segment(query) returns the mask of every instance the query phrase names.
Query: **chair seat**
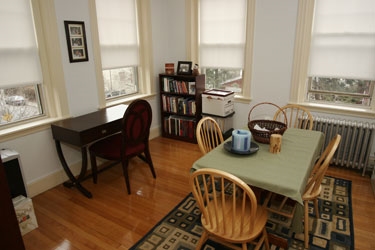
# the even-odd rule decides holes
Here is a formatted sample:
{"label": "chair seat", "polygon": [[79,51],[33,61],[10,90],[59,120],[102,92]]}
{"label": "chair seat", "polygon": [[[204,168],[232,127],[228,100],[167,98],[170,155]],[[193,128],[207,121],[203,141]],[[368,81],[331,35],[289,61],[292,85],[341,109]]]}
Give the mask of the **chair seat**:
{"label": "chair seat", "polygon": [[[119,133],[108,137],[104,140],[101,140],[96,142],[90,146],[90,151],[95,153],[96,156],[115,160],[120,158],[121,156],[121,149],[122,137],[121,133]],[[144,151],[145,147],[144,143],[139,145],[134,146],[130,147],[127,147],[125,152],[125,156],[131,156],[135,155],[139,152],[140,152]]]}

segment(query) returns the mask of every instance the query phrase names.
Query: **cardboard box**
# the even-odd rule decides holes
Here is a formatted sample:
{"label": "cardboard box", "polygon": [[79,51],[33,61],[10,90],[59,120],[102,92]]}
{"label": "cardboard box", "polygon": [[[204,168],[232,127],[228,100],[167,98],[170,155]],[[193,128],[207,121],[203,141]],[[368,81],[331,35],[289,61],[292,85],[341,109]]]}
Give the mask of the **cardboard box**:
{"label": "cardboard box", "polygon": [[34,211],[33,205],[31,199],[23,196],[16,196],[18,197],[12,199],[20,229],[22,235],[24,235],[29,232],[37,228],[39,226],[38,225]]}
{"label": "cardboard box", "polygon": [[208,116],[214,119],[218,124],[222,132],[223,133],[224,133],[232,129],[233,127],[233,119],[234,113],[232,113],[232,114],[226,117],[221,117],[209,115],[202,114],[202,117],[206,117]]}
{"label": "cardboard box", "polygon": [[202,93],[202,113],[225,117],[234,113],[234,92],[232,91],[220,90],[214,89],[212,90],[208,90]]}

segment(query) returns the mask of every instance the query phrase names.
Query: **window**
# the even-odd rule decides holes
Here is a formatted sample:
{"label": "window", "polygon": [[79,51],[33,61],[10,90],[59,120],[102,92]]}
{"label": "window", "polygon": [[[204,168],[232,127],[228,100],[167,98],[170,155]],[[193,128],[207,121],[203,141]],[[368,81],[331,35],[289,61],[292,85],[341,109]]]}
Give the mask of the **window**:
{"label": "window", "polygon": [[[300,63],[295,63],[292,99],[301,103],[322,104],[337,108],[341,107],[372,110],[374,111],[375,105],[373,101],[374,95],[375,73],[375,2],[370,0],[318,0],[314,3],[301,3],[300,10],[302,20],[297,21],[299,25],[296,42],[296,59]],[[300,82],[306,85],[298,84]]]}
{"label": "window", "polygon": [[137,27],[136,0],[113,0],[110,5],[107,0],[96,0],[96,7],[101,54],[103,74],[105,97],[107,99],[134,94],[138,93],[138,70],[139,54],[138,56],[139,47]]}
{"label": "window", "polygon": [[351,79],[319,77],[308,77],[307,99],[310,102],[332,104],[346,106],[356,106],[369,107],[371,103],[372,95],[375,81],[368,81],[355,79]]}
{"label": "window", "polygon": [[[194,61],[198,62],[202,73],[206,74],[206,88],[211,89],[213,88],[230,90],[236,92],[236,97],[250,98],[250,79],[251,71],[252,49],[252,43],[255,7],[255,1],[239,0],[232,1],[222,0],[201,0],[192,2],[193,7],[190,6],[191,13],[188,13],[188,18],[193,17],[197,17],[187,22],[192,26],[187,30],[191,32],[190,36],[191,46],[191,56]],[[195,38],[194,31],[199,35]]]}
{"label": "window", "polygon": [[242,73],[244,66],[244,62],[246,35],[246,0],[241,0],[229,1],[223,0],[219,1],[215,0],[201,0],[199,8],[200,12],[199,19],[199,48],[200,64],[202,72],[206,74],[206,88],[231,89],[242,94]]}
{"label": "window", "polygon": [[[7,0],[2,2],[2,6],[0,9],[0,30],[2,34],[7,34],[0,37],[0,126],[2,126],[42,116],[44,113],[41,96],[43,79],[42,77],[39,53],[30,1],[19,1]],[[22,73],[19,72],[22,68]]]}

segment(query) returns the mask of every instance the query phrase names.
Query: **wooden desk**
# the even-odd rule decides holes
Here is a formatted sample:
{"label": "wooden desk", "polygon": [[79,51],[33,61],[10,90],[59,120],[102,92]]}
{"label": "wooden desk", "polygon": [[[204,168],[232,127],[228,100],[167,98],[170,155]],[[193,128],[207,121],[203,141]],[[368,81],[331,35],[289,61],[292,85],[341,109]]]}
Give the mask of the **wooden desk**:
{"label": "wooden desk", "polygon": [[[64,186],[69,187],[75,187],[88,198],[92,198],[92,194],[82,186],[81,182],[86,178],[87,164],[87,145],[95,141],[103,138],[107,136],[121,131],[121,122],[126,109],[128,105],[118,105],[116,106],[107,108],[91,113],[77,117],[62,120],[52,124],[51,127],[53,137],[58,155],[63,168],[69,179],[69,181],[64,182]],[[80,147],[82,156],[82,164],[79,176],[75,177],[71,171],[65,159],[61,146],[61,142]]]}

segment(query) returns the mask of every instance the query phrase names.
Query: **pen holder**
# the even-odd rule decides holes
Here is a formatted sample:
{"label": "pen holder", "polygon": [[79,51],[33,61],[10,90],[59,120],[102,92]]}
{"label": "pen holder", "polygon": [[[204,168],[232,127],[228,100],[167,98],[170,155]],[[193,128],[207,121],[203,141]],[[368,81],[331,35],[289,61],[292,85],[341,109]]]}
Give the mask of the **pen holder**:
{"label": "pen holder", "polygon": [[274,154],[280,153],[281,149],[282,137],[282,135],[278,134],[272,134],[270,138],[270,142],[269,151],[270,152]]}

